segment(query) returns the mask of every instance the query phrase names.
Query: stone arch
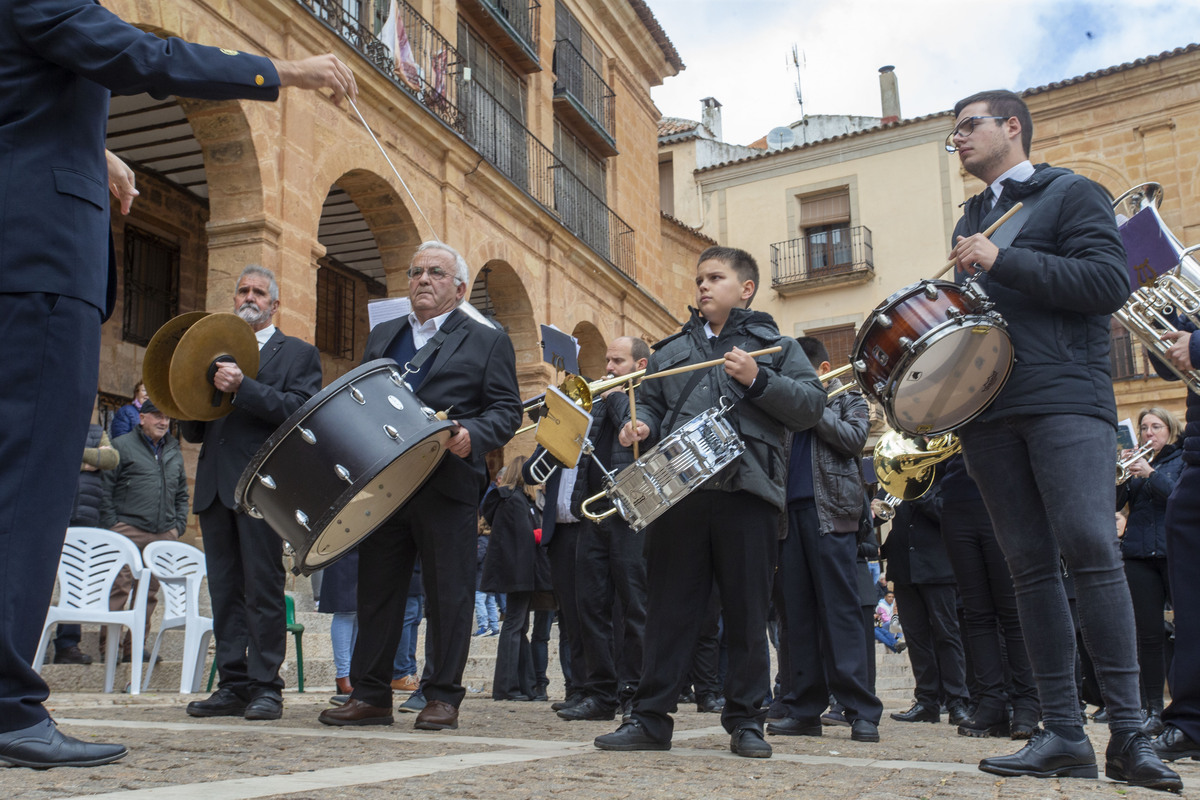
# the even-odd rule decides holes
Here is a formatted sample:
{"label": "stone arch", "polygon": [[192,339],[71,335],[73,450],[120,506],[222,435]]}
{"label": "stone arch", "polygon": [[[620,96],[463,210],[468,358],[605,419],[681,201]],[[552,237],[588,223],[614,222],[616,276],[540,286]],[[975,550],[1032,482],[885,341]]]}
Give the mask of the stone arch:
{"label": "stone arch", "polygon": [[606,368],[606,358],[607,344],[602,334],[595,324],[589,321],[582,321],[577,324],[572,332],[579,344],[580,348],[578,357],[581,375],[590,381],[595,381],[604,376]]}
{"label": "stone arch", "polygon": [[1130,178],[1110,164],[1090,159],[1069,159],[1064,161],[1057,161],[1055,165],[1069,169],[1100,184],[1109,194],[1113,200],[1138,182]]}
{"label": "stone arch", "polygon": [[478,272],[468,296],[474,298],[477,306],[484,305],[479,310],[492,319],[508,333],[516,352],[518,376],[522,379],[522,390],[527,388],[525,378],[542,373],[542,360],[539,330],[533,313],[532,302],[528,291],[513,267],[505,261],[490,260]]}
{"label": "stone arch", "polygon": [[[378,268],[373,260],[361,263],[340,259],[346,265],[383,284],[391,297],[406,294],[408,282],[404,273],[420,240],[414,220],[398,193],[382,176],[363,168],[354,168],[340,175],[331,185],[341,189],[352,200],[371,235],[378,253]],[[361,233],[361,225],[352,219],[338,220],[334,227],[344,226],[344,232],[330,234],[334,236],[355,236]],[[331,242],[322,241],[328,255],[337,255],[337,247]],[[328,223],[324,212],[317,228]]]}

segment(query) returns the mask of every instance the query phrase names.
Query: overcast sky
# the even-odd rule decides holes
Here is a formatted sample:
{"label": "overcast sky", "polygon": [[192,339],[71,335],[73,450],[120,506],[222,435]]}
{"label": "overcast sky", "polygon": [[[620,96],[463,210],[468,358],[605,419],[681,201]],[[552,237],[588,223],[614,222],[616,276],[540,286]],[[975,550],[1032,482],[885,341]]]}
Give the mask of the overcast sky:
{"label": "overcast sky", "polygon": [[805,113],[880,116],[879,67],[891,64],[897,69],[902,116],[914,117],[951,109],[956,99],[986,88],[1020,90],[1059,81],[1200,41],[1200,0],[1102,2],[1098,0],[959,0],[786,0],[646,0],[687,68],[651,92],[662,115],[699,120],[701,98],[712,96],[722,103],[723,140],[748,145],[774,127],[797,121],[802,114],[796,95],[797,71],[791,60],[793,43],[801,55],[799,78]]}

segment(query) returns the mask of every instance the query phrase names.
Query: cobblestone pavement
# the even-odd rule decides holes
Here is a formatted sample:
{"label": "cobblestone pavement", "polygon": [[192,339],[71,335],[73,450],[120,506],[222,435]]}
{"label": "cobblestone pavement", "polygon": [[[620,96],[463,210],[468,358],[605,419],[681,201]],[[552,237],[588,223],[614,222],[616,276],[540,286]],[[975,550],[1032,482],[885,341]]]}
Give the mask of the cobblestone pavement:
{"label": "cobblestone pavement", "polygon": [[[311,690],[307,694],[286,693],[284,718],[275,722],[250,722],[235,718],[189,719],[182,708],[190,696],[149,694],[137,696],[60,693],[51,698],[52,711],[65,733],[82,738],[126,743],[131,754],[119,763],[96,768],[37,771],[19,768],[0,769],[0,797],[39,800],[79,797],[131,800],[235,800],[257,798],[382,800],[386,798],[462,798],[466,800],[524,800],[555,798],[663,800],[745,798],[920,799],[1109,798],[1164,797],[1158,793],[1101,780],[998,779],[975,769],[980,757],[1014,751],[1021,742],[961,738],[949,724],[899,723],[884,717],[879,744],[853,743],[846,728],[826,728],[824,737],[768,737],[776,754],[768,760],[733,757],[717,716],[685,708],[677,715],[673,750],[659,753],[605,753],[592,747],[592,738],[615,729],[616,722],[563,722],[543,703],[496,702],[472,696],[463,705],[459,731],[432,733],[412,730],[412,715],[397,713],[395,726],[336,730],[317,723],[317,714],[328,705],[328,694]],[[1193,794],[1200,785],[1200,764],[1184,761],[1176,765]],[[1108,731],[1093,724],[1088,729],[1102,762]]]}

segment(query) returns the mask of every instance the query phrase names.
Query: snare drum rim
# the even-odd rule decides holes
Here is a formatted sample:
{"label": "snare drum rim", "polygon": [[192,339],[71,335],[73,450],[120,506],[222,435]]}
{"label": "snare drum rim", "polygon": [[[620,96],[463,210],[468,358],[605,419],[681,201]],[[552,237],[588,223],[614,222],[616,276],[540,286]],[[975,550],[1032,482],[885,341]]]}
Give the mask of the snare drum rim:
{"label": "snare drum rim", "polygon": [[403,375],[403,370],[393,359],[383,358],[368,362],[339,377],[310,398],[281,424],[265,441],[245,468],[235,488],[235,503],[240,510],[250,513],[252,506],[246,496],[261,467],[267,462],[274,451],[301,423],[329,400],[343,390],[346,386],[366,375],[391,367]]}

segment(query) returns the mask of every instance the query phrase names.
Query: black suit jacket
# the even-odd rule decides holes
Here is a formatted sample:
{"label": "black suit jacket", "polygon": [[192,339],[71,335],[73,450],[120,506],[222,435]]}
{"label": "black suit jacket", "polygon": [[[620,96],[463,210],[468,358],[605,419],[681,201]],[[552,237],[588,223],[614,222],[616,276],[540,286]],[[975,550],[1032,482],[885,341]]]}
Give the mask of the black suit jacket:
{"label": "black suit jacket", "polygon": [[[455,309],[442,325],[448,334],[436,353],[425,363],[423,380],[416,393],[425,405],[437,411],[449,410],[449,418],[463,425],[470,432],[471,452],[466,460],[449,453],[426,485],[453,499],[477,506],[487,485],[486,452],[505,446],[519,426],[523,412],[515,368],[515,353],[512,343],[502,331],[483,325]],[[384,357],[397,337],[411,335],[408,317],[383,322],[370,333],[364,352],[363,363]]]}
{"label": "black suit jacket", "polygon": [[203,442],[197,465],[194,504],[195,514],[206,510],[217,500],[228,509],[236,508],[235,488],[242,473],[264,441],[293,413],[321,389],[322,373],[318,349],[302,340],[285,335],[277,329],[260,352],[258,373],[256,379],[245,379],[233,400],[233,411],[224,417],[210,422],[181,422],[181,430],[185,439],[192,442]]}

